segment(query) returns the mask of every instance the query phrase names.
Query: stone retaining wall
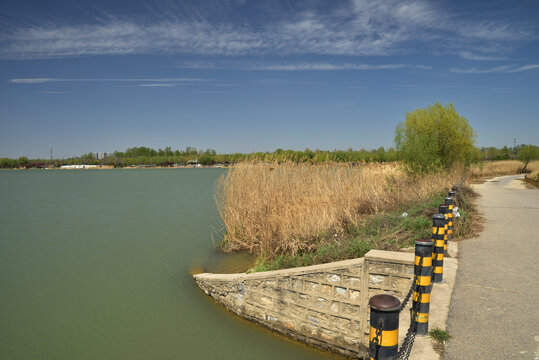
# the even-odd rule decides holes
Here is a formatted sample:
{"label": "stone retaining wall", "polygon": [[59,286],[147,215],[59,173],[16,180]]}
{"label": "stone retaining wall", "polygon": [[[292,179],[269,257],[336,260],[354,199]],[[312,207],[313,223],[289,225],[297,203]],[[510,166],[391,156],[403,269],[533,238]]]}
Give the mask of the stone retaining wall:
{"label": "stone retaining wall", "polygon": [[362,258],[306,267],[250,274],[199,274],[194,276],[197,285],[209,295],[228,309],[239,315],[311,345],[347,356],[356,357],[365,355],[368,343],[368,301],[371,296],[381,293],[389,293],[401,299],[406,295],[413,277],[413,254],[373,250]]}

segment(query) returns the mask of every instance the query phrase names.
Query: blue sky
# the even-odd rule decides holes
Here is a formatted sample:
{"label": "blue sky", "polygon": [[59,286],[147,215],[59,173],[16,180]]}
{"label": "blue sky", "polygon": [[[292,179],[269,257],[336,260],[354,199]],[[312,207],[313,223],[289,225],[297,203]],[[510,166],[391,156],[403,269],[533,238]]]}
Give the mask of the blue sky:
{"label": "blue sky", "polygon": [[57,158],[89,152],[108,152],[133,146],[214,148],[219,152],[271,151],[277,148],[312,149],[374,148],[392,145],[394,128],[407,112],[437,102],[453,102],[458,112],[478,131],[478,146],[512,146],[514,136],[518,142],[539,144],[539,1],[445,1],[411,0],[372,1],[356,0],[254,1],[242,0],[144,1],[2,0],[0,10],[0,157],[48,157],[51,145]]}

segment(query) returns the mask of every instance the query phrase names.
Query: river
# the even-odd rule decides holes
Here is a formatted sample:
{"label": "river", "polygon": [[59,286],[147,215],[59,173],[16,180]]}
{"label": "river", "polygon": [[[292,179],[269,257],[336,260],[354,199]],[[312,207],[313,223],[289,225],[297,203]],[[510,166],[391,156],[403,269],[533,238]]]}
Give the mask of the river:
{"label": "river", "polygon": [[115,169],[111,170],[46,170],[0,171],[0,354],[2,359],[116,359],[336,359],[336,357],[287,339],[233,315],[217,304],[196,287],[189,272],[202,267],[207,271],[237,271],[245,268],[248,255],[238,254],[231,257],[218,254],[214,249],[212,237],[218,242],[220,223],[214,200],[215,182],[227,170],[219,169]]}

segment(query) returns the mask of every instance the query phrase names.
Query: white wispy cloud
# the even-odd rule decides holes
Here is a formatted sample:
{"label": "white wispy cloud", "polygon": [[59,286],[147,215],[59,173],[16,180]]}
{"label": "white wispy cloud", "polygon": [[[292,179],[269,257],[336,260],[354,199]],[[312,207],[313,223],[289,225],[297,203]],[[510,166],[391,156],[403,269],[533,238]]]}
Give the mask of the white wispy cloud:
{"label": "white wispy cloud", "polygon": [[[8,80],[12,83],[19,84],[36,84],[56,82],[133,82],[146,83],[144,82],[156,83],[152,85],[160,85],[157,83],[161,83],[161,86],[168,86],[164,83],[200,82],[208,81],[207,79],[191,78],[16,78]],[[150,84],[146,84],[147,87]],[[168,84],[169,87],[172,84]]]}
{"label": "white wispy cloud", "polygon": [[166,83],[150,83],[146,84],[140,84],[136,86],[143,87],[171,87],[176,86],[176,84]]}
{"label": "white wispy cloud", "polygon": [[382,70],[395,69],[410,68],[429,69],[432,67],[419,65],[395,64],[372,65],[370,64],[353,64],[349,63],[343,64],[319,63],[302,63],[298,64],[270,65],[250,68],[253,70],[282,71],[303,71],[318,70],[327,71],[350,70]]}
{"label": "white wispy cloud", "polygon": [[109,16],[82,24],[62,24],[58,21],[34,22],[22,26],[18,24],[3,27],[6,31],[0,38],[0,59],[26,59],[68,57],[95,55],[114,55],[160,53],[185,53],[199,55],[254,55],[263,54],[286,55],[308,54],[331,55],[386,55],[409,51],[408,41],[426,42],[440,46],[472,46],[480,43],[507,42],[526,38],[527,32],[508,22],[476,19],[463,20],[427,0],[395,0],[381,1],[351,0],[346,3],[340,3],[331,11],[322,13],[309,9],[251,26],[224,18],[220,21],[213,21],[198,15],[191,19],[187,17],[176,17],[166,10],[167,16],[155,16],[146,19],[125,17],[121,18]]}
{"label": "white wispy cloud", "polygon": [[467,51],[462,51],[458,54],[464,59],[470,60],[485,61],[498,61],[507,60],[507,58],[505,57],[493,56],[485,55],[481,55]]}
{"label": "white wispy cloud", "polygon": [[514,73],[536,69],[539,69],[539,64],[532,64],[528,65],[521,66],[511,65],[506,65],[489,68],[486,69],[472,68],[463,69],[459,68],[451,68],[450,71],[456,73],[478,74],[499,73]]}
{"label": "white wispy cloud", "polygon": [[197,69],[232,69],[250,71],[330,71],[353,70],[387,70],[409,68],[415,69],[430,70],[432,66],[407,64],[372,64],[350,63],[309,62],[293,63],[248,62],[238,61],[240,62],[214,63],[205,62],[199,65],[197,62],[191,62],[180,64],[176,67],[182,68]]}

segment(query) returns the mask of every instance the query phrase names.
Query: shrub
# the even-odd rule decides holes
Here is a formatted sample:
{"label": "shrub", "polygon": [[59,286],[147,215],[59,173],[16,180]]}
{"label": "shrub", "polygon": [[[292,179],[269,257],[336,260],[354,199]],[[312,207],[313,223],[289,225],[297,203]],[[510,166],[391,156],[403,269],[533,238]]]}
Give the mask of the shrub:
{"label": "shrub", "polygon": [[425,173],[435,171],[441,168],[449,169],[458,162],[467,166],[479,158],[479,150],[474,146],[476,134],[466,119],[457,113],[453,104],[444,105],[437,103],[425,109],[420,108],[406,114],[404,121],[398,124],[395,133],[395,142],[400,156],[409,172],[416,173]]}

